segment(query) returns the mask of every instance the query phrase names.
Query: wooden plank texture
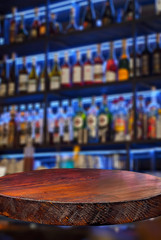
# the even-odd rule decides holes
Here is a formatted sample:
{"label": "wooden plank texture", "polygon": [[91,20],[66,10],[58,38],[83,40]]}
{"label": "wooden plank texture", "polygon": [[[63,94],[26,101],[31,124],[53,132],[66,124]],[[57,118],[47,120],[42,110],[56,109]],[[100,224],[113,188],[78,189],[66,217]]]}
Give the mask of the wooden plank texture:
{"label": "wooden plank texture", "polygon": [[0,178],[0,214],[15,219],[45,224],[60,225],[65,225],[70,226],[75,225],[79,226],[86,225],[104,225],[119,224],[143,220],[156,217],[161,215],[161,179],[150,175],[124,171],[120,171],[85,169],[59,169],[55,170],[46,170],[29,172],[10,175]]}

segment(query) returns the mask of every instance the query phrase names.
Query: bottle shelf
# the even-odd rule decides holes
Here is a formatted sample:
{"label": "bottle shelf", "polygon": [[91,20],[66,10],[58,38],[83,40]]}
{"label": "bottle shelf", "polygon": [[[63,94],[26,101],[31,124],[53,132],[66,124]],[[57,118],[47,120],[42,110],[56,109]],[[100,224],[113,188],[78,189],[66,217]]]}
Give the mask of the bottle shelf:
{"label": "bottle shelf", "polygon": [[41,37],[33,39],[29,39],[23,42],[19,43],[12,43],[1,45],[0,46],[0,51],[1,55],[5,55],[6,54],[10,56],[14,51],[18,56],[22,56],[33,55],[41,53],[45,53],[45,49],[47,42],[47,37],[45,36],[43,37]]}
{"label": "bottle shelf", "polygon": [[[39,146],[35,146],[36,153],[37,152],[50,152],[48,151],[57,152],[64,152],[73,151],[74,147],[78,145],[79,146],[80,146],[81,151],[88,151],[107,150],[126,150],[127,147],[132,150],[133,149],[147,149],[157,147],[161,147],[161,139],[145,139],[147,140],[142,140],[124,141],[120,141],[116,142],[110,141],[103,144],[99,143],[78,144],[64,144],[54,145],[44,144]],[[6,153],[10,154],[17,153],[21,153],[23,152],[23,148],[22,147],[12,148],[2,147],[1,146],[0,151],[1,154]]]}

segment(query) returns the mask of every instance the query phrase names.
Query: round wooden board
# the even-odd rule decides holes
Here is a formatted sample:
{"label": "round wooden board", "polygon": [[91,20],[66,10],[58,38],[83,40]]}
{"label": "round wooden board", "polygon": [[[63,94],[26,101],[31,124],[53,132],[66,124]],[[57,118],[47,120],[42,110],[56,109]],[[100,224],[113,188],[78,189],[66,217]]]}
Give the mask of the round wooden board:
{"label": "round wooden board", "polygon": [[10,175],[0,178],[0,214],[15,219],[44,224],[74,226],[89,225],[106,225],[127,223],[156,217],[161,215],[161,179],[150,175],[124,171],[118,171],[86,169],[57,169],[55,170],[46,170],[29,172]]}

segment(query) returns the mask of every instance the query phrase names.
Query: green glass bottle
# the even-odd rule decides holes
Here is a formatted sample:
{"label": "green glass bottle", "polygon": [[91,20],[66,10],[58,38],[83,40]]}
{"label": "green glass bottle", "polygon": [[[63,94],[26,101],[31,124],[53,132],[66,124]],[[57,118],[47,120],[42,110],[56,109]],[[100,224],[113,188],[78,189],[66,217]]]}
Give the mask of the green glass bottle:
{"label": "green glass bottle", "polygon": [[107,96],[105,94],[103,97],[103,101],[100,108],[98,116],[98,130],[99,142],[102,143],[106,143],[106,142],[111,140],[111,136],[112,128],[111,124],[112,122],[112,117],[111,113],[108,108],[107,100]]}
{"label": "green glass bottle", "polygon": [[29,93],[36,92],[37,90],[38,77],[36,71],[36,62],[35,58],[33,58],[32,63],[32,67],[31,71],[29,75],[28,86],[28,91]]}
{"label": "green glass bottle", "polygon": [[58,56],[59,55],[55,54],[54,59],[54,65],[52,70],[50,74],[50,90],[55,90],[60,88],[61,80],[61,74],[58,62]]}
{"label": "green glass bottle", "polygon": [[87,142],[86,138],[87,140],[86,125],[86,114],[84,109],[82,105],[82,101],[83,100],[79,99],[78,105],[75,110],[75,115],[73,120],[74,136],[74,142],[80,144],[86,143]]}

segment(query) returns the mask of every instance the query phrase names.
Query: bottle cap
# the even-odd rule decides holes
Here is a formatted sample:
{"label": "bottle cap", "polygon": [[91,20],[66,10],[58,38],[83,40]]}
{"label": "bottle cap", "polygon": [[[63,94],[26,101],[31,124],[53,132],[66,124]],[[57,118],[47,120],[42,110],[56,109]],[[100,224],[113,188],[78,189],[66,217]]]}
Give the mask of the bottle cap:
{"label": "bottle cap", "polygon": [[78,61],[79,59],[80,61],[81,57],[80,51],[78,51],[76,52],[77,58]]}
{"label": "bottle cap", "polygon": [[151,90],[154,91],[156,91],[156,87],[154,86],[152,86]]}
{"label": "bottle cap", "polygon": [[16,53],[14,51],[12,54],[12,60],[14,61],[16,58]]}
{"label": "bottle cap", "polygon": [[97,44],[97,53],[100,54],[101,52],[101,44]]}
{"label": "bottle cap", "polygon": [[12,7],[12,15],[15,16],[17,12],[17,7]]}
{"label": "bottle cap", "polygon": [[68,62],[68,58],[69,58],[68,52],[65,52],[65,61]]}
{"label": "bottle cap", "polygon": [[156,42],[159,43],[160,41],[160,33],[157,33],[156,36]]}
{"label": "bottle cap", "polygon": [[26,63],[26,59],[25,55],[22,59],[23,64],[25,65]]}
{"label": "bottle cap", "polygon": [[8,58],[8,55],[4,55],[3,58],[4,62],[6,62]]}
{"label": "bottle cap", "polygon": [[55,20],[57,19],[57,15],[55,13],[51,12],[51,17],[54,21]]}
{"label": "bottle cap", "polygon": [[34,58],[36,57],[32,58],[32,63],[35,67],[36,63],[36,58]]}

